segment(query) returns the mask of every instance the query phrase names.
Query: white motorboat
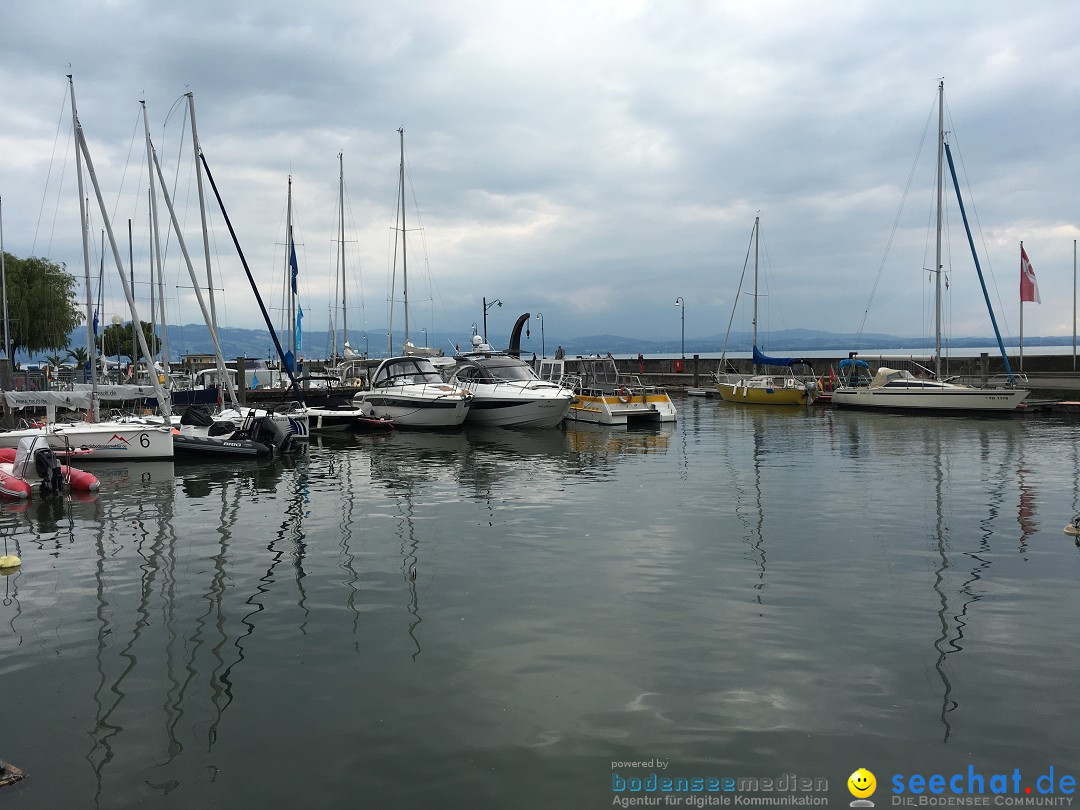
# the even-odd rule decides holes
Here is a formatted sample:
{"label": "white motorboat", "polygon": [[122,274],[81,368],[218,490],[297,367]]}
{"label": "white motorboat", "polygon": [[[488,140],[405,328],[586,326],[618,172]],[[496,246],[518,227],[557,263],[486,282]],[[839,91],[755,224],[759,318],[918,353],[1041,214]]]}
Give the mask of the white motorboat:
{"label": "white motorboat", "polygon": [[573,391],[554,382],[540,379],[527,363],[505,352],[495,351],[478,336],[473,336],[473,351],[455,357],[457,364],[448,382],[466,390],[474,396],[465,421],[471,423],[493,426],[540,427],[554,427],[561,423],[568,413],[574,397]]}
{"label": "white motorboat", "polygon": [[[309,430],[314,433],[339,432],[361,427],[361,423],[368,419],[367,414],[345,397],[337,395],[332,387],[339,379],[328,375],[308,375],[297,380],[304,387],[305,409],[307,413]],[[319,386],[313,389],[312,385]]]}
{"label": "white motorboat", "polygon": [[391,419],[396,427],[433,428],[460,426],[464,422],[474,396],[459,386],[447,383],[428,358],[415,356],[397,356],[383,360],[372,377],[370,389],[358,392],[351,402],[368,416]]}

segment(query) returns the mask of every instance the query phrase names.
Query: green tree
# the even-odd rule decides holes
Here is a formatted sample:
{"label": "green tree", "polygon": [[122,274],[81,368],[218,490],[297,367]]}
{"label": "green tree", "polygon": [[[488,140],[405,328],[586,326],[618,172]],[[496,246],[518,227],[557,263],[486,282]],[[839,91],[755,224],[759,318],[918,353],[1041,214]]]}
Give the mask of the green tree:
{"label": "green tree", "polygon": [[[106,327],[103,333],[104,354],[108,357],[127,357],[132,363],[140,354],[140,348],[136,338],[133,348],[133,336],[130,323],[126,324],[113,324]],[[155,354],[159,350],[160,342],[151,323],[140,321],[141,328],[151,353]]]}
{"label": "green tree", "polygon": [[90,354],[86,348],[81,346],[76,348],[67,350],[66,359],[70,359],[75,365],[78,370],[83,370],[90,359]]}
{"label": "green tree", "polygon": [[32,257],[21,259],[5,252],[4,261],[12,352],[22,350],[30,354],[45,351],[66,349],[69,343],[68,334],[84,322],[84,316],[75,299],[76,282],[63,265],[59,265],[42,258]]}
{"label": "green tree", "polygon": [[44,358],[54,370],[59,370],[62,363],[63,359],[59,353],[54,353],[46,356]]}

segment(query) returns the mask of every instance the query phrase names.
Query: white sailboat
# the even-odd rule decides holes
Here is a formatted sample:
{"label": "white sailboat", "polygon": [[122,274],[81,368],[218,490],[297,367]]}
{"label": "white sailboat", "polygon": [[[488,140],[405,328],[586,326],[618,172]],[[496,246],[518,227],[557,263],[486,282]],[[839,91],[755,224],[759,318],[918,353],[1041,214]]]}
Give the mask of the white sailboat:
{"label": "white sailboat", "polygon": [[[42,427],[29,426],[0,433],[0,447],[17,448],[22,438],[44,436],[53,450],[62,450],[68,447],[84,447],[92,450],[85,460],[144,459],[173,458],[172,428],[164,425],[134,424],[118,421],[100,421],[96,418],[100,398],[97,386],[94,344],[88,327],[93,374],[89,385],[82,391],[4,392],[5,404],[10,408],[42,407],[46,409],[46,424]],[[77,112],[72,75],[69,77],[80,207],[80,218],[87,289],[88,325],[92,318],[90,284],[89,238],[87,229],[86,198],[84,191],[83,162],[93,187],[133,323],[141,323],[100,189]],[[171,413],[170,399],[155,375],[151,375],[151,386],[144,393],[153,392],[167,421]],[[57,406],[86,410],[87,421],[56,423]],[[152,357],[141,329],[133,329],[143,355],[152,366]]]}
{"label": "white sailboat", "polygon": [[[938,87],[938,142],[936,175],[935,352],[935,374],[933,379],[917,378],[908,371],[880,367],[868,386],[841,386],[832,393],[832,404],[846,408],[885,409],[912,412],[934,411],[1007,413],[1016,410],[1030,392],[1017,387],[985,286],[956,177],[950,149],[944,135],[943,80]],[[972,254],[1001,353],[1008,381],[1006,386],[997,388],[980,388],[951,382],[941,378],[942,278],[942,233],[944,178],[944,167],[946,157]]]}

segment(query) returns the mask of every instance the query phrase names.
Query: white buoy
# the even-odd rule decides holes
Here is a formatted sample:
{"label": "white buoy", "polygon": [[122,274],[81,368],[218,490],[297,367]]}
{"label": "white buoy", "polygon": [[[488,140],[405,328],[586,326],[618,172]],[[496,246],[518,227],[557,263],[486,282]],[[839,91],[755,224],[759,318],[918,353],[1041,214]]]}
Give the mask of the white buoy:
{"label": "white buoy", "polygon": [[0,557],[0,569],[6,569],[19,567],[21,564],[21,559],[15,555],[4,555]]}

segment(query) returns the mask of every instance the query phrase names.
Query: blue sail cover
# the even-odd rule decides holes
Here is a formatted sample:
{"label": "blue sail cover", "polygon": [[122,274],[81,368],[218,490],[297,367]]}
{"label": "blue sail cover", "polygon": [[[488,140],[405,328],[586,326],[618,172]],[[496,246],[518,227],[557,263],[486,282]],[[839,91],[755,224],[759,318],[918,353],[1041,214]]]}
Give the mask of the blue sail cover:
{"label": "blue sail cover", "polygon": [[780,358],[767,356],[761,353],[755,345],[753,348],[753,364],[758,365],[785,366],[789,366],[793,364],[803,362],[795,358]]}

